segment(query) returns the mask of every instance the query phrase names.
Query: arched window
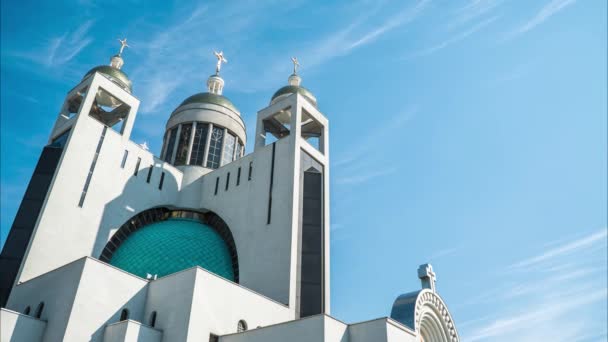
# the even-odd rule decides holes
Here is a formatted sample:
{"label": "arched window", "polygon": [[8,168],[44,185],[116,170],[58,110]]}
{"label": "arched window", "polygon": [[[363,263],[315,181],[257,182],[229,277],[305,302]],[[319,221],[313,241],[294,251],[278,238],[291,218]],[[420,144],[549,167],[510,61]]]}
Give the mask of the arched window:
{"label": "arched window", "polygon": [[44,302],[40,302],[38,306],[37,307],[35,314],[35,318],[36,318],[40,319],[44,308]]}
{"label": "arched window", "polygon": [[120,317],[120,321],[124,321],[129,319],[129,310],[125,308],[125,309],[122,310]]}
{"label": "arched window", "polygon": [[24,312],[22,312],[26,315],[29,315],[31,310],[31,308],[32,307],[28,306],[24,309]]}
{"label": "arched window", "polygon": [[240,320],[238,323],[237,327],[237,331],[238,333],[243,332],[247,330],[247,324],[244,320]]}
{"label": "arched window", "polygon": [[156,320],[157,314],[157,312],[155,311],[153,311],[150,316],[149,324],[151,327],[155,327]]}

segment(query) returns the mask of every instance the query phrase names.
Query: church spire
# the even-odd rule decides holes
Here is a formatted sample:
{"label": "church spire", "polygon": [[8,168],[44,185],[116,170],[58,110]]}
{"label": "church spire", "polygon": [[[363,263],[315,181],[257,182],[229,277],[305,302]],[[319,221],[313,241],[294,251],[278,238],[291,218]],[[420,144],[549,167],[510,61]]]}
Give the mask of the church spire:
{"label": "church spire", "polygon": [[218,52],[214,50],[214,54],[217,59],[216,70],[215,74],[210,76],[207,81],[208,91],[213,94],[222,95],[223,88],[224,84],[224,80],[220,76],[220,70],[223,63],[227,63],[227,59],[223,56],[223,51]]}
{"label": "church spire", "polygon": [[124,61],[121,56],[123,52],[125,47],[130,47],[127,43],[127,39],[125,38],[123,39],[118,39],[121,45],[119,52],[111,58],[111,60],[110,65],[115,68],[118,69],[122,69],[120,68],[124,65]]}

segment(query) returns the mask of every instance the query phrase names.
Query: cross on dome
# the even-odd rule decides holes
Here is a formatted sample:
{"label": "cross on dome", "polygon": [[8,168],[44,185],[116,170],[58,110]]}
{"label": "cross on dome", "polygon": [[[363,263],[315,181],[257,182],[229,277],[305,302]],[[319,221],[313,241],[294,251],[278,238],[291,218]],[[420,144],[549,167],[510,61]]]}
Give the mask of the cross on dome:
{"label": "cross on dome", "polygon": [[125,38],[123,39],[118,39],[121,45],[118,55],[121,56],[125,47],[130,47],[127,43],[127,39]]}
{"label": "cross on dome", "polygon": [[214,51],[214,54],[218,60],[216,66],[216,75],[219,75],[222,63],[226,63],[228,62],[226,58],[224,57],[223,52],[223,51],[218,52]]}

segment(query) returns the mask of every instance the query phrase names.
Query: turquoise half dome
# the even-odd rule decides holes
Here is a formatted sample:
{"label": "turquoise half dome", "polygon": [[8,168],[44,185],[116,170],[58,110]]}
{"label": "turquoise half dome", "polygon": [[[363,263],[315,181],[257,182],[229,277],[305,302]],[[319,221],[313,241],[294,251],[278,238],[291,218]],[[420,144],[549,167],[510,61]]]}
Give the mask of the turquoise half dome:
{"label": "turquoise half dome", "polygon": [[231,281],[235,281],[235,275],[228,246],[218,232],[211,227],[196,220],[180,218],[169,218],[169,219],[147,225],[132,233],[118,248],[112,255],[109,264],[144,278],[149,274],[160,277],[193,267],[199,266]]}

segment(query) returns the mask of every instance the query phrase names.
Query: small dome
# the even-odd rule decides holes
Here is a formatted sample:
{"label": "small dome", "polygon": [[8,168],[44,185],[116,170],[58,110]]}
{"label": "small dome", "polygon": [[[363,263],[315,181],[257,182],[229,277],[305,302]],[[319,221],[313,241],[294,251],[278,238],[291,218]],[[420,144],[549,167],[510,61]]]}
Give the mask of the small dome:
{"label": "small dome", "polygon": [[234,105],[229,99],[222,95],[206,92],[202,93],[198,93],[189,97],[181,103],[179,107],[190,104],[199,103],[207,103],[222,106],[238,114],[241,114],[238,110]]}
{"label": "small dome", "polygon": [[270,100],[270,104],[274,104],[280,99],[289,95],[297,93],[301,95],[310,102],[313,106],[317,107],[317,98],[307,89],[301,86],[302,78],[297,74],[294,68],[294,73],[289,76],[288,81],[289,85],[285,86],[272,95],[272,99]]}
{"label": "small dome", "polygon": [[196,266],[198,266],[234,282],[235,274],[229,249],[227,244],[217,231],[205,224],[196,220],[180,218],[171,218],[166,220],[147,225],[132,233],[118,248],[113,254],[109,263],[114,266],[144,278],[149,274],[163,276]]}
{"label": "small dome", "polygon": [[131,94],[132,90],[132,82],[124,72],[119,69],[112,66],[106,65],[102,65],[94,68],[87,72],[83,78],[84,79],[92,75],[96,72],[100,73],[107,77],[112,81]]}

